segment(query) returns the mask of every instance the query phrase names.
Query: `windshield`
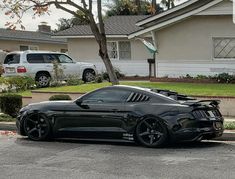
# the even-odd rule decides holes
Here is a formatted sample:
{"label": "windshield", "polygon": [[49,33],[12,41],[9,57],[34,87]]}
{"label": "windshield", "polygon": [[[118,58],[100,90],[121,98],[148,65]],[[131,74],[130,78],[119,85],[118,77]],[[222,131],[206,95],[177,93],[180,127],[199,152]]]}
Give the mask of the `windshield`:
{"label": "windshield", "polygon": [[20,61],[20,54],[10,54],[5,57],[4,64],[18,64]]}

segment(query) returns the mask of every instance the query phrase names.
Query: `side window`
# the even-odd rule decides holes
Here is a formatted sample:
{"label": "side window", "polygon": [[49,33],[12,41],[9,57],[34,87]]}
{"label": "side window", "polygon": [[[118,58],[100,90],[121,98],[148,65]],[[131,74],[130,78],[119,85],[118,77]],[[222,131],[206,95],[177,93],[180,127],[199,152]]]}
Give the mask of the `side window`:
{"label": "side window", "polygon": [[44,58],[45,63],[53,63],[53,61],[58,61],[58,59],[56,55],[50,54],[46,54],[45,53]]}
{"label": "side window", "polygon": [[58,54],[60,55],[57,55],[60,63],[73,63],[72,59],[67,56],[63,54]]}
{"label": "side window", "polygon": [[129,91],[121,90],[102,90],[95,92],[89,95],[84,101],[88,103],[120,103],[125,102],[128,97],[130,94],[130,92]]}
{"label": "side window", "polygon": [[20,61],[20,54],[11,54],[9,55],[8,55],[5,57],[4,64],[18,64]]}
{"label": "side window", "polygon": [[28,54],[27,57],[27,61],[30,63],[44,63],[44,55],[42,54]]}

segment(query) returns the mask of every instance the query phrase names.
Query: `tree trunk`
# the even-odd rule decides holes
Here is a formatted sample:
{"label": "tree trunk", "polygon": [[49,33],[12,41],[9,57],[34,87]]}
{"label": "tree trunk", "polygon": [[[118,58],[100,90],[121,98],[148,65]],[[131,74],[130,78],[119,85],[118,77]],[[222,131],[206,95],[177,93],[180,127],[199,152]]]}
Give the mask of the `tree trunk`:
{"label": "tree trunk", "polygon": [[139,12],[137,12],[139,16],[141,13],[141,5],[140,0],[135,0],[135,4],[137,7],[137,11]]}
{"label": "tree trunk", "polygon": [[[93,21],[90,25],[93,32],[99,45],[99,54],[103,61],[105,65],[107,72],[109,76],[110,82],[111,80],[112,85],[116,85],[120,83],[119,82],[117,78],[117,76],[114,69],[109,57],[107,47],[107,42],[105,33],[105,29],[103,20],[102,15],[102,10],[101,0],[98,0],[97,3],[97,8],[99,23],[99,30],[97,26],[94,26],[95,23],[93,18],[92,22]],[[99,33],[96,33],[97,32]]]}
{"label": "tree trunk", "polygon": [[99,55],[102,59],[105,65],[107,72],[109,76],[110,81],[112,84],[113,85],[118,85],[119,83],[119,82],[116,75],[115,71],[109,57],[107,49],[107,44],[105,35],[101,35],[102,37],[100,41],[98,42],[99,44]]}
{"label": "tree trunk", "polygon": [[156,0],[152,0],[152,10],[153,8],[152,13],[153,15],[156,14],[157,10],[157,7]]}

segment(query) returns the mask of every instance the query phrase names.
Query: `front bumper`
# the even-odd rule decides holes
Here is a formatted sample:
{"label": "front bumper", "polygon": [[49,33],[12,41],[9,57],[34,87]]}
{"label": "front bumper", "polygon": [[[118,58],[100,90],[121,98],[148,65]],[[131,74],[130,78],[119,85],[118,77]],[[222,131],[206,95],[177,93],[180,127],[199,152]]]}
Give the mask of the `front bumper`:
{"label": "front bumper", "polygon": [[20,135],[25,136],[26,135],[24,130],[23,121],[23,115],[19,115],[18,117],[17,115],[16,121],[17,133]]}

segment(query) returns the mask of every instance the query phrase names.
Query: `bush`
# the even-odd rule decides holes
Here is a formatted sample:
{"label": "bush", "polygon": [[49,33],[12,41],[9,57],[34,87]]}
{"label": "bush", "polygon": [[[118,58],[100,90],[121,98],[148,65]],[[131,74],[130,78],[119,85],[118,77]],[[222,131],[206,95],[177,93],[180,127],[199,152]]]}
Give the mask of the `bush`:
{"label": "bush", "polygon": [[84,83],[81,79],[80,80],[78,75],[76,76],[71,75],[67,77],[66,81],[67,85],[73,86],[78,85],[80,85]]}
{"label": "bush", "polygon": [[[125,77],[126,76],[122,73],[121,72],[118,68],[114,68],[114,70],[118,79]],[[110,81],[109,78],[109,76],[107,72],[102,72],[102,74],[101,74],[103,79],[109,81]]]}
{"label": "bush", "polygon": [[16,76],[12,77],[1,77],[0,80],[0,84],[5,84],[7,89],[6,91],[24,91],[28,89],[32,89],[35,85],[35,80],[30,77],[24,76]]}
{"label": "bush", "polygon": [[235,80],[235,76],[231,75],[227,73],[220,73],[222,74],[218,74],[217,77],[216,76],[218,82],[221,83],[230,83]]}
{"label": "bush", "polygon": [[49,98],[50,101],[63,100],[72,100],[70,96],[68,95],[54,95]]}
{"label": "bush", "polygon": [[2,112],[9,115],[13,117],[16,117],[18,113],[22,106],[22,96],[13,94],[6,94],[1,96],[0,97],[0,107]]}
{"label": "bush", "polygon": [[97,75],[95,79],[95,82],[98,83],[102,83],[103,81],[102,75]]}

